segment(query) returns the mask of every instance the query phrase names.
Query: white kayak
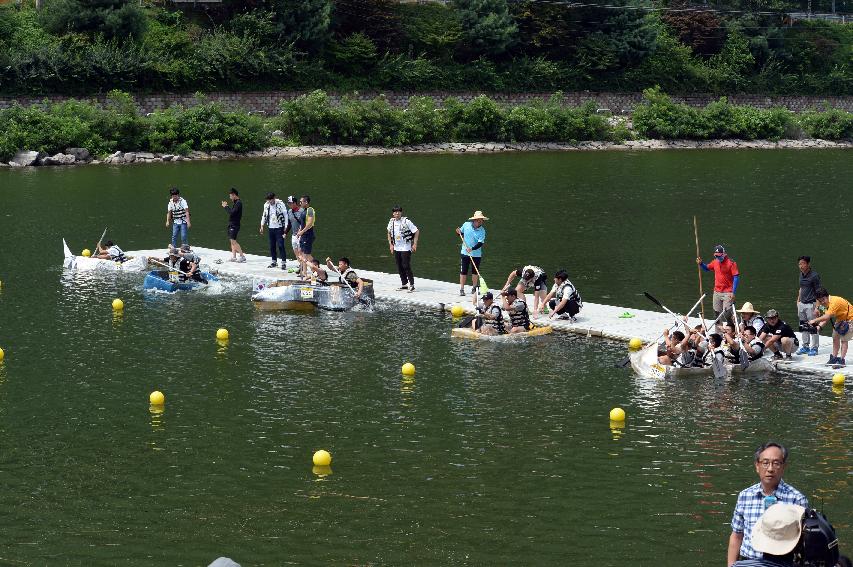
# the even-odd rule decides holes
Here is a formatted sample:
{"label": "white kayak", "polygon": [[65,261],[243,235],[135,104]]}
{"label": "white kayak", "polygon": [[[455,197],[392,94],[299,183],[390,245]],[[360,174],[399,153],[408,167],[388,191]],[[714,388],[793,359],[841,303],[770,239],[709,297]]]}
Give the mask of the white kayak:
{"label": "white kayak", "polygon": [[[629,358],[633,369],[637,374],[646,377],[663,379],[668,378],[681,378],[713,376],[712,366],[696,367],[684,367],[666,366],[659,363],[658,358],[658,345],[654,343],[644,348],[631,353]],[[749,365],[744,369],[738,364],[726,363],[726,375],[749,374],[759,374],[777,370],[777,363],[767,358],[761,358],[757,360],[750,361]]]}
{"label": "white kayak", "polygon": [[64,238],[63,239],[64,257],[63,268],[81,271],[125,271],[129,272],[146,271],[148,268],[148,260],[145,256],[132,257],[123,263],[105,259],[75,255],[71,252]]}

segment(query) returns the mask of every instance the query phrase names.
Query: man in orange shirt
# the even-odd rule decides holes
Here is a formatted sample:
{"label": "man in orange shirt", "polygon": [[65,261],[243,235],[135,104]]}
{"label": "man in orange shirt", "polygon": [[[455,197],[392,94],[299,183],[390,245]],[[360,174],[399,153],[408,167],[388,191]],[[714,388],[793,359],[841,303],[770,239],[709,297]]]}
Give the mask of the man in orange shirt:
{"label": "man in orange shirt", "polygon": [[834,317],[833,337],[833,347],[831,356],[827,364],[837,367],[845,367],[845,359],[848,347],[848,343],[853,337],[853,306],[845,299],[839,296],[830,296],[825,288],[819,287],[815,293],[817,303],[821,306],[826,308],[826,314],[810,320],[808,324],[815,325]]}
{"label": "man in orange shirt", "polygon": [[[724,247],[720,244],[715,247],[714,254],[715,259],[708,264],[704,263],[700,257],[696,257],[696,262],[703,271],[713,271],[715,280],[713,299],[713,308],[717,319],[720,314],[731,308],[735,300],[735,296],[739,281],[739,272],[737,263],[728,256]],[[727,314],[723,320],[733,322],[731,314]]]}

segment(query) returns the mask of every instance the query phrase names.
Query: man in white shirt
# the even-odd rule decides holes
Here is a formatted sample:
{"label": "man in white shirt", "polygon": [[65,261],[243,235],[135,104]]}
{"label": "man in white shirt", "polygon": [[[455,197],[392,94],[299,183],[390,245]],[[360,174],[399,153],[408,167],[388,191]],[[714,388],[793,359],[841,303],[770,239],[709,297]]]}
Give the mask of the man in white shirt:
{"label": "man in white shirt", "polygon": [[166,228],[172,227],[172,234],[171,243],[173,247],[177,247],[177,238],[180,232],[182,244],[188,244],[188,229],[191,228],[190,212],[186,200],[180,196],[179,190],[175,187],[170,187],[170,199],[167,205]]}
{"label": "man in white shirt", "polygon": [[263,210],[259,233],[263,234],[265,224],[268,228],[270,249],[270,253],[272,261],[268,268],[273,268],[277,267],[277,251],[280,251],[281,257],[281,269],[286,271],[286,250],[283,236],[288,226],[288,221],[287,210],[284,202],[276,198],[275,193],[269,192],[266,196],[266,201]]}
{"label": "man in white shirt", "polygon": [[412,293],[415,289],[414,277],[411,267],[411,254],[416,252],[419,236],[419,229],[408,218],[404,217],[402,208],[398,205],[392,208],[392,216],[387,227],[387,235],[390,252],[394,255],[401,281],[400,290],[407,290]]}

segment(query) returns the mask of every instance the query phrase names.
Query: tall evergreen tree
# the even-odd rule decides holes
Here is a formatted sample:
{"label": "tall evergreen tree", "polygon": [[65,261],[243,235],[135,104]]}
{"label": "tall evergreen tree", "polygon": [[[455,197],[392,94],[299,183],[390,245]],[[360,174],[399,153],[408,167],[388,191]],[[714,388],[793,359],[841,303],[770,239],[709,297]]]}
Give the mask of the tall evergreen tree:
{"label": "tall evergreen tree", "polygon": [[454,4],[458,10],[463,36],[463,42],[470,54],[496,56],[505,53],[512,45],[516,39],[518,28],[508,9],[507,0],[455,0]]}
{"label": "tall evergreen tree", "polygon": [[147,21],[144,13],[137,3],[129,0],[46,0],[40,16],[45,30],[56,35],[72,32],[94,35],[102,35],[107,39],[125,40],[141,37],[147,27]]}
{"label": "tall evergreen tree", "polygon": [[288,43],[292,43],[298,48],[313,53],[320,51],[328,40],[330,33],[330,19],[331,5],[330,0],[270,0],[270,8],[275,12],[282,39]]}

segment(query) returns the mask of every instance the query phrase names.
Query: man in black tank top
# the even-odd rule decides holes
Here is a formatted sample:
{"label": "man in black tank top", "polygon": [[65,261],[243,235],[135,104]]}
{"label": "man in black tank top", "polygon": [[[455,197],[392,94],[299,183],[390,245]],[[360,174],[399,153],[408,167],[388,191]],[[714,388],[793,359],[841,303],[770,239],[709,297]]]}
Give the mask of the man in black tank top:
{"label": "man in black tank top", "polygon": [[[233,205],[229,206],[226,201],[222,201],[221,205],[229,215],[229,223],[227,229],[232,255],[230,261],[245,263],[246,259],[241,247],[237,241],[237,236],[240,229],[242,214],[242,203],[237,189],[232,187],[229,193],[229,197]],[[239,260],[237,257],[238,253],[240,256]]]}

